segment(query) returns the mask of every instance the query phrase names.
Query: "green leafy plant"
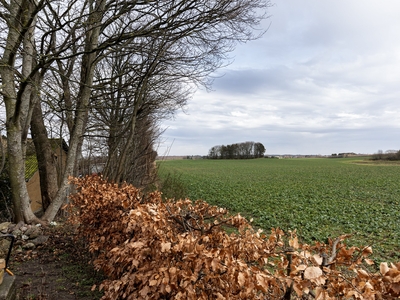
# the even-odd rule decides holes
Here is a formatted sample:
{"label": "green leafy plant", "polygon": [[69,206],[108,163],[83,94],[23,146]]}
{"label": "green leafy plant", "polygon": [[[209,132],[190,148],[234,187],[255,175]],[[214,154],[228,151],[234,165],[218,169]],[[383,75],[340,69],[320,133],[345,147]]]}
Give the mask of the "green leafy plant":
{"label": "green leafy plant", "polygon": [[160,190],[162,193],[164,198],[169,199],[185,199],[187,196],[187,189],[182,179],[182,175],[181,174],[174,172],[176,173],[169,173],[164,177],[162,178],[161,183]]}
{"label": "green leafy plant", "polygon": [[304,243],[311,243],[316,240],[324,240],[345,233],[351,233],[352,237],[347,241],[351,245],[359,246],[372,244],[378,250],[373,257],[381,261],[400,259],[397,243],[400,238],[400,218],[398,211],[400,200],[400,190],[398,186],[400,179],[399,167],[395,165],[371,165],[359,158],[349,158],[337,159],[320,158],[316,159],[272,159],[238,160],[200,160],[194,161],[184,160],[164,161],[158,175],[163,178],[169,173],[180,174],[181,183],[186,187],[188,199],[202,199],[211,204],[227,208],[231,211],[254,219],[253,225],[266,230],[279,226],[286,231],[297,229]]}

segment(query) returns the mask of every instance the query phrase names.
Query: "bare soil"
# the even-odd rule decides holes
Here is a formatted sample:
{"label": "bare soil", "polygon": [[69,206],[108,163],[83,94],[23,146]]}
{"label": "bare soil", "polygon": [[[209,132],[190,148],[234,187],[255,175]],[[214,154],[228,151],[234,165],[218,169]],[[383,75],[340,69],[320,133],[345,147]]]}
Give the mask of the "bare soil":
{"label": "bare soil", "polygon": [[90,257],[83,241],[78,240],[72,227],[67,225],[53,227],[45,228],[45,234],[50,236],[47,242],[33,250],[20,250],[17,244],[14,248],[8,266],[11,271],[16,275],[17,300],[23,300],[27,299],[32,300],[71,300],[76,299],[89,300],[102,298],[102,293],[97,290],[91,291],[93,285],[101,283],[103,277],[97,272],[93,268],[89,263]]}

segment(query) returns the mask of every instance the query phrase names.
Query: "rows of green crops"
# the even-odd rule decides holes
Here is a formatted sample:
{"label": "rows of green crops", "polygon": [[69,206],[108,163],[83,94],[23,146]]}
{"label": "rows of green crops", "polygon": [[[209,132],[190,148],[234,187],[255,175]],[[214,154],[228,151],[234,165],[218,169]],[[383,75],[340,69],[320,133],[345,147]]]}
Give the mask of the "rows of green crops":
{"label": "rows of green crops", "polygon": [[159,168],[160,177],[175,176],[186,189],[187,197],[193,200],[202,199],[212,204],[228,208],[233,212],[239,212],[254,219],[253,224],[267,230],[273,227],[279,227],[285,230],[296,228],[304,242],[315,240],[324,241],[329,237],[334,237],[345,233],[354,234],[348,243],[358,245],[371,245],[380,258],[391,260],[400,259],[400,214],[399,210],[400,194],[400,166],[386,165],[356,164],[354,159],[337,159],[319,158],[317,159],[266,159],[244,160],[178,160],[161,162]]}

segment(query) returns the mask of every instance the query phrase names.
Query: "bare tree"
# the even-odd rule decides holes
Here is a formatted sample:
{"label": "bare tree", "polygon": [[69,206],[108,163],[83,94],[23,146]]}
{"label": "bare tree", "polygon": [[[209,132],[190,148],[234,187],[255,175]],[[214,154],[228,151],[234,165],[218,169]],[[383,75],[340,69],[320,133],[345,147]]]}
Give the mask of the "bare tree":
{"label": "bare tree", "polygon": [[[74,35],[77,32],[70,32],[67,39],[61,41],[57,50],[51,55],[51,49],[55,47],[56,39],[55,32],[48,28],[54,28],[48,17],[60,12],[60,5],[55,10],[52,6],[60,3],[38,2],[22,0],[3,3],[7,13],[0,14],[8,26],[7,37],[4,44],[1,62],[0,72],[3,85],[2,94],[6,106],[8,149],[8,153],[10,165],[10,179],[12,191],[15,216],[16,221],[37,222],[39,221],[31,210],[24,177],[25,171],[24,159],[26,148],[26,139],[35,103],[40,98],[32,96],[40,92],[39,82],[35,80],[40,72],[44,73],[59,56],[68,48],[68,44],[76,40]],[[89,3],[88,7],[81,6],[88,16],[85,24],[87,31],[83,39],[85,46],[82,57],[82,67],[80,85],[80,102],[77,107],[73,134],[70,141],[70,149],[65,173],[63,177],[62,184],[55,198],[50,204],[44,216],[44,220],[52,220],[62,204],[68,184],[68,175],[72,173],[80,137],[83,131],[87,104],[89,100],[93,75],[94,61],[96,57],[95,47],[97,47],[100,30],[99,22],[103,19],[100,11],[104,11],[104,1],[97,3]],[[61,32],[71,21],[60,23],[61,17],[55,21],[56,29]],[[64,7],[66,13],[70,13],[70,7]],[[81,15],[78,24],[85,18]],[[41,42],[35,42],[37,37]],[[38,23],[42,27],[36,27]]]}
{"label": "bare tree", "polygon": [[255,158],[259,158],[263,157],[266,150],[263,144],[258,142],[254,144],[254,156]]}
{"label": "bare tree", "polygon": [[[51,222],[61,206],[68,190],[68,177],[74,173],[89,119],[91,99],[95,92],[94,77],[96,68],[101,61],[110,56],[134,53],[136,64],[134,69],[141,72],[131,74],[135,79],[132,111],[128,117],[130,129],[118,159],[116,179],[120,180],[127,157],[133,144],[135,129],[140,111],[158,103],[155,99],[156,92],[151,85],[174,77],[184,83],[205,84],[208,75],[223,64],[227,53],[232,50],[237,42],[250,40],[258,37],[253,28],[265,17],[264,12],[269,4],[268,0],[179,1],[175,0],[155,1],[138,0],[132,1],[83,0],[67,1],[1,0],[0,17],[2,21],[0,25],[4,33],[0,38],[1,55],[0,74],[2,83],[1,90],[6,109],[6,121],[11,184],[16,221],[40,222],[31,210],[24,177],[24,159],[28,134],[34,108],[40,115],[38,103],[43,106],[45,98],[53,100],[47,102],[50,108],[67,122],[69,149],[64,173],[55,196],[50,196],[50,202],[42,220]],[[46,132],[37,130],[35,134],[39,132],[44,136]],[[44,164],[43,168],[52,169]],[[53,80],[42,80],[49,77]]]}
{"label": "bare tree", "polygon": [[[92,105],[94,113],[92,118],[95,133],[101,132],[107,137],[108,157],[104,171],[106,177],[117,182],[128,179],[124,175],[129,160],[133,158],[131,150],[138,147],[138,141],[135,141],[135,136],[139,140],[146,136],[151,143],[143,146],[147,148],[154,143],[154,134],[148,135],[149,130],[154,133],[154,124],[161,118],[167,117],[185,104],[189,94],[189,89],[185,87],[183,75],[172,74],[169,66],[164,63],[168,58],[170,67],[174,57],[165,55],[166,49],[157,42],[150,39],[147,44],[139,46],[140,52],[126,55],[116,55],[110,59],[104,59],[99,65],[100,69],[96,77],[98,81],[93,94]],[[137,122],[142,119],[142,127],[137,129]],[[143,127],[148,122],[153,124]],[[142,135],[139,130],[143,130]]]}

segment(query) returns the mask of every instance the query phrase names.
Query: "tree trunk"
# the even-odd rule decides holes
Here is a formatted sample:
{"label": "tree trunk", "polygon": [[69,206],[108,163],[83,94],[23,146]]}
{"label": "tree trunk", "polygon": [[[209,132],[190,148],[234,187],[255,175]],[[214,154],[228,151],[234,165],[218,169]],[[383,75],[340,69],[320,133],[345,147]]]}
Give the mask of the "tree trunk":
{"label": "tree trunk", "polygon": [[86,35],[85,46],[85,53],[82,58],[80,88],[78,96],[78,101],[75,118],[75,123],[71,133],[69,149],[64,173],[62,178],[61,185],[57,193],[56,197],[51,203],[45,212],[42,220],[50,222],[54,218],[64,202],[69,192],[69,176],[73,176],[76,163],[76,159],[79,154],[82,137],[85,131],[85,127],[87,122],[89,106],[89,102],[91,95],[97,53],[96,49],[98,44],[102,17],[104,12],[105,0],[90,1],[90,7],[89,18],[87,26],[88,30]]}
{"label": "tree trunk", "polygon": [[44,212],[56,196],[58,188],[58,184],[57,179],[58,179],[57,160],[49,140],[47,131],[43,121],[41,105],[38,101],[33,108],[33,113],[36,117],[31,120],[31,131],[32,137],[35,147],[40,178],[40,185],[42,200],[42,206]]}
{"label": "tree trunk", "polygon": [[[30,223],[39,221],[33,213],[31,209],[29,196],[27,190],[25,179],[25,159],[27,127],[30,116],[29,107],[30,95],[29,78],[32,68],[32,60],[33,54],[31,45],[33,37],[33,27],[35,16],[31,15],[33,10],[32,3],[21,1],[11,1],[9,6],[10,16],[10,21],[16,26],[10,26],[7,36],[7,39],[0,65],[0,71],[2,83],[2,93],[6,109],[6,119],[10,181],[12,192],[14,215],[16,222],[23,221]],[[15,65],[18,50],[21,45],[27,47],[22,59],[22,78],[19,84],[17,94],[17,87],[14,80],[16,76]]]}
{"label": "tree trunk", "polygon": [[37,222],[39,221],[33,213],[31,209],[30,202],[25,179],[25,164],[24,155],[22,152],[21,134],[22,130],[17,124],[9,123],[7,125],[7,138],[8,146],[9,172],[10,180],[13,202],[13,206],[15,222],[25,221],[27,223]]}

